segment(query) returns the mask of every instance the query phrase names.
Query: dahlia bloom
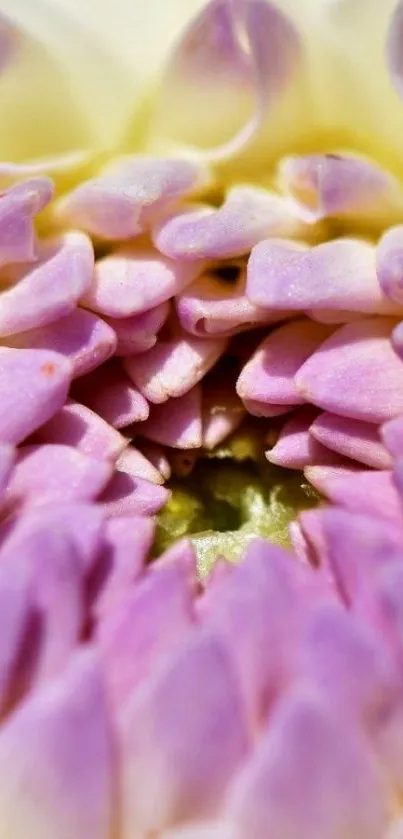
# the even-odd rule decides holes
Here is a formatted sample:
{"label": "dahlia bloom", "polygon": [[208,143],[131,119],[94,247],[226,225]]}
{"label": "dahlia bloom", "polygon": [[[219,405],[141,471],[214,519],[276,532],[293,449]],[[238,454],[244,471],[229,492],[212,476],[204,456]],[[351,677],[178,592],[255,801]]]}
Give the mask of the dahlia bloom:
{"label": "dahlia bloom", "polygon": [[0,140],[0,615],[0,838],[29,839],[400,839],[403,835],[403,154],[403,3],[392,0],[221,0],[133,4],[67,0],[0,0],[0,107],[4,122]]}

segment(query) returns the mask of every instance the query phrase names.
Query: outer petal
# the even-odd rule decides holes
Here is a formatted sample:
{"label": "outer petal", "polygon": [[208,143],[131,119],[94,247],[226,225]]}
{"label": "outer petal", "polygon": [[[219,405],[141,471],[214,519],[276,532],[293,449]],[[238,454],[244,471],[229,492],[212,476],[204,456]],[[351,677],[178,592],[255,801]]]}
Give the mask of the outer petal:
{"label": "outer petal", "polygon": [[112,822],[112,751],[106,704],[99,669],[95,658],[91,652],[85,652],[76,656],[62,678],[34,695],[17,711],[3,727],[0,736],[0,832],[9,839],[19,839],[23,836],[29,836],[33,839],[77,839],[82,836],[97,839],[108,839]]}

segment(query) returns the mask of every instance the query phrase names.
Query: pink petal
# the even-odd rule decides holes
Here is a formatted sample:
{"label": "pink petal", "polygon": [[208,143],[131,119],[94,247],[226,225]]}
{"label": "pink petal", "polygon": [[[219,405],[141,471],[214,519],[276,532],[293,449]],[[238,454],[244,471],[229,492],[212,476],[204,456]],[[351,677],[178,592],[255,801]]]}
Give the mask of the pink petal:
{"label": "pink petal", "polygon": [[166,339],[160,338],[155,347],[147,352],[140,355],[124,359],[123,367],[145,398],[154,403],[162,403],[171,397],[177,397],[182,396],[201,380],[224,352],[227,345],[227,340],[223,338],[208,339],[193,337],[180,330],[179,334]]}
{"label": "pink petal", "polygon": [[25,639],[25,659],[19,659],[24,665],[19,680],[29,688],[31,681],[38,682],[55,676],[66,666],[80,638],[84,619],[84,595],[80,562],[69,536],[64,532],[54,532],[39,522],[31,521],[31,526],[16,529],[1,549],[1,563],[3,567],[21,565],[25,567],[30,590],[29,607],[29,622]]}
{"label": "pink petal", "polygon": [[317,409],[308,406],[297,411],[283,426],[273,448],[264,451],[266,458],[272,463],[286,468],[297,469],[303,469],[307,466],[317,464],[337,463],[339,459],[317,441],[310,432],[310,427],[317,414]]}
{"label": "pink petal", "polygon": [[[113,703],[118,706],[127,702],[134,693],[157,669],[194,623],[193,604],[197,584],[196,561],[190,542],[185,541],[180,542],[159,560],[155,567],[127,590],[126,596],[121,597],[116,607],[100,618],[97,634],[97,641],[102,654],[108,686]],[[181,554],[185,554],[186,562],[182,560]]]}
{"label": "pink petal", "polygon": [[135,387],[122,369],[119,362],[112,361],[102,366],[76,382],[73,393],[78,400],[83,402],[112,426],[118,429],[129,425],[134,422],[141,422],[149,416],[149,407],[147,401]]}
{"label": "pink petal", "polygon": [[31,528],[37,528],[61,534],[71,543],[81,563],[83,573],[86,574],[92,567],[102,548],[104,516],[98,505],[79,502],[59,502],[51,500],[48,504],[36,507],[32,506],[24,509],[23,513],[18,519],[7,520],[12,525],[10,538],[15,534],[19,536],[20,532],[31,532]]}
{"label": "pink petal", "polygon": [[106,322],[111,326],[116,335],[117,343],[115,355],[120,356],[128,356],[147,351],[153,347],[157,340],[157,334],[167,319],[170,310],[169,303],[166,301],[154,308],[137,315],[125,318],[106,318]]}
{"label": "pink petal", "polygon": [[[269,312],[256,306],[249,301],[245,294],[245,273],[240,268],[234,281],[229,282],[220,278],[220,267],[215,274],[213,270],[199,278],[177,297],[176,306],[180,322],[186,331],[202,337],[217,336],[229,336],[248,329],[261,323],[271,323],[284,318],[289,313],[281,312]],[[225,277],[225,265],[222,269]]]}
{"label": "pink petal", "polygon": [[161,252],[174,259],[211,259],[235,257],[248,253],[254,245],[269,236],[290,236],[300,233],[303,227],[291,203],[272,192],[257,187],[237,186],[230,189],[221,207],[217,209],[207,206],[194,210],[186,211],[161,222],[154,231],[153,238],[155,245]]}
{"label": "pink petal", "polygon": [[39,177],[18,183],[0,194],[0,266],[15,262],[25,262],[34,260],[36,255],[36,240],[33,217],[49,203],[53,194],[52,182],[47,178]]}
{"label": "pink petal", "polygon": [[[68,361],[61,355],[51,351],[31,349],[19,350],[1,347],[0,352],[0,385],[2,408],[0,420],[0,438],[1,442],[19,443],[41,425],[52,417],[62,406],[66,399],[71,377],[71,367]],[[21,410],[21,400],[22,396],[24,400],[24,410]]]}
{"label": "pink petal", "polygon": [[117,460],[116,465],[119,470],[135,477],[143,478],[155,484],[164,484],[164,478],[151,462],[145,457],[143,453],[132,445],[129,445],[122,451]]}
{"label": "pink petal", "polygon": [[0,495],[6,487],[11,474],[15,459],[15,449],[11,445],[4,443],[0,443]]}
{"label": "pink petal", "polygon": [[22,447],[5,495],[6,503],[13,506],[27,500],[32,504],[44,504],[57,501],[63,502],[80,500],[84,501],[93,499],[104,489],[112,473],[112,464],[88,456],[69,446],[44,444]]}
{"label": "pink petal", "polygon": [[89,239],[81,233],[71,232],[55,240],[41,244],[38,255],[41,260],[15,277],[17,282],[10,288],[3,291],[1,295],[0,322],[0,335],[5,336],[43,326],[53,322],[73,312],[79,299],[90,285],[94,261],[92,245]]}
{"label": "pink petal", "polygon": [[271,404],[299,405],[305,401],[294,384],[294,378],[300,367],[326,339],[332,331],[329,327],[306,320],[292,321],[271,332],[269,336],[263,341],[243,368],[237,382],[237,392],[242,399]]}
{"label": "pink petal", "polygon": [[8,344],[14,347],[44,349],[54,350],[63,355],[69,360],[73,368],[74,377],[83,375],[100,365],[113,354],[116,346],[116,337],[111,327],[99,318],[81,309],[77,309],[69,315],[49,325],[28,332],[15,335],[8,339]]}
{"label": "pink petal", "polygon": [[374,314],[392,314],[399,308],[384,295],[378,281],[376,270],[375,249],[372,245],[363,241],[345,238],[328,241],[307,250],[294,250],[294,256],[287,259],[277,244],[270,241],[262,242],[254,248],[249,261],[247,291],[252,302],[273,308],[303,310],[337,309]]}
{"label": "pink petal", "polygon": [[151,518],[131,516],[127,517],[122,516],[108,519],[105,524],[104,539],[104,547],[99,565],[95,572],[97,584],[95,612],[99,619],[127,597],[129,589],[144,571],[148,553],[154,541],[155,523]]}
{"label": "pink petal", "polygon": [[327,411],[347,417],[368,422],[378,423],[391,418],[403,412],[403,365],[392,348],[390,341],[390,333],[395,321],[385,318],[369,318],[340,328],[305,362],[296,375],[296,385],[302,397]]}
{"label": "pink petal", "polygon": [[403,416],[399,416],[383,424],[380,429],[380,437],[383,441],[388,451],[394,457],[399,457],[403,455]]}
{"label": "pink petal", "polygon": [[276,405],[262,402],[250,399],[242,399],[245,408],[248,413],[254,416],[272,418],[291,412],[295,406],[293,405]]}
{"label": "pink petal", "polygon": [[57,217],[63,221],[85,230],[96,236],[110,240],[132,238],[146,229],[152,219],[180,198],[190,193],[207,179],[207,173],[202,165],[190,160],[172,159],[136,155],[132,157],[128,156],[109,165],[99,176],[82,184],[59,201],[56,209]]}
{"label": "pink petal", "polygon": [[162,255],[152,248],[142,248],[126,246],[97,261],[91,286],[81,300],[84,305],[95,312],[114,318],[124,318],[145,312],[168,300],[192,282],[202,269],[202,265],[174,261]]}
{"label": "pink petal", "polygon": [[0,565],[0,605],[1,623],[0,646],[0,710],[2,716],[12,698],[13,684],[18,662],[20,660],[24,642],[29,625],[31,601],[31,575],[28,568],[21,563],[2,563]]}
{"label": "pink petal", "polygon": [[152,516],[161,510],[170,497],[170,493],[165,487],[159,486],[147,480],[134,476],[122,471],[116,470],[108,485],[99,500],[107,516],[124,516],[133,514],[137,516]]}
{"label": "pink petal", "polygon": [[401,213],[402,197],[399,182],[370,160],[353,155],[328,153],[286,157],[280,165],[280,179],[282,188],[298,201],[307,219],[314,221],[331,217],[353,218],[355,222],[374,221],[377,226],[381,225],[386,218],[388,222]]}
{"label": "pink petal", "polygon": [[92,652],[83,652],[76,656],[62,678],[36,693],[15,713],[3,727],[0,734],[0,824],[8,839],[20,839],[23,835],[33,839],[71,839],[75,837],[90,837],[94,839],[109,839],[111,824],[113,760],[107,710],[98,665]]}
{"label": "pink petal", "polygon": [[376,257],[377,274],[379,283],[385,295],[402,306],[403,304],[403,225],[390,228],[386,231],[380,239],[377,246]]}
{"label": "pink petal", "polygon": [[331,501],[348,509],[368,515],[372,515],[394,521],[400,519],[402,511],[401,502],[393,480],[393,473],[389,471],[360,471],[354,468],[323,466],[311,466],[306,468],[305,475],[317,490],[322,493]]}
{"label": "pink petal", "polygon": [[166,455],[165,449],[163,447],[145,440],[143,440],[138,442],[139,450],[147,459],[160,473],[164,480],[169,480],[171,473],[170,463]]}
{"label": "pink petal", "polygon": [[178,652],[171,654],[149,680],[144,690],[136,695],[126,710],[121,728],[121,747],[123,751],[123,822],[122,839],[126,839],[193,819],[207,818],[216,815],[225,788],[244,757],[248,743],[242,704],[237,683],[229,656],[216,638],[194,632],[183,644]]}
{"label": "pink petal", "polygon": [[150,417],[141,425],[140,432],[144,437],[157,443],[175,448],[186,449],[199,448],[202,444],[201,390],[199,386],[195,386],[183,396],[168,401],[160,405],[153,406]]}
{"label": "pink petal", "polygon": [[35,442],[62,444],[72,446],[77,450],[94,458],[115,460],[128,443],[124,437],[97,414],[84,405],[70,401],[49,421],[42,426],[35,434]]}
{"label": "pink petal", "polygon": [[385,792],[369,746],[357,726],[353,726],[344,716],[335,713],[325,698],[312,691],[296,688],[277,708],[271,718],[269,727],[233,790],[229,812],[237,823],[239,839],[265,839],[269,836],[291,839],[376,839],[384,835],[387,822]]}
{"label": "pink petal", "polygon": [[391,467],[393,461],[381,441],[378,427],[372,424],[324,412],[317,417],[311,426],[310,432],[317,441],[329,449],[366,465],[372,468],[387,469]]}
{"label": "pink petal", "polygon": [[225,438],[239,427],[245,415],[245,409],[234,388],[234,382],[219,375],[216,379],[211,381],[203,387],[202,411],[203,447],[211,450],[221,443]]}

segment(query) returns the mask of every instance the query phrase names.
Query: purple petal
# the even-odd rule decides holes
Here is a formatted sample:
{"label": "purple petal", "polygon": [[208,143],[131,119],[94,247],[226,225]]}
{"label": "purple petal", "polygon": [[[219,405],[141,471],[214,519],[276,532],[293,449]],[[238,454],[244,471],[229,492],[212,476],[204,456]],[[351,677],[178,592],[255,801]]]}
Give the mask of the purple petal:
{"label": "purple petal", "polygon": [[283,319],[289,312],[270,312],[251,303],[245,295],[245,271],[239,270],[238,278],[229,285],[223,281],[212,272],[204,275],[191,284],[189,288],[177,297],[176,306],[180,322],[186,331],[202,337],[217,336],[231,336],[261,323],[272,323]]}
{"label": "purple petal", "polygon": [[377,246],[376,255],[376,263],[378,279],[380,285],[385,295],[402,306],[403,302],[403,226],[400,225],[387,230],[380,239]]}
{"label": "purple petal", "polygon": [[122,839],[164,828],[191,819],[207,818],[216,815],[223,792],[245,754],[248,742],[241,698],[229,655],[217,639],[200,633],[193,633],[176,654],[171,654],[149,680],[144,690],[133,698],[126,711],[121,728],[121,748],[123,752],[123,822]]}
{"label": "purple petal", "polygon": [[[158,136],[164,135],[189,145],[208,147],[207,158],[216,161],[230,157],[241,151],[258,133],[269,112],[294,78],[301,63],[301,48],[298,34],[292,23],[274,4],[256,0],[228,5],[224,0],[216,0],[206,6],[186,30],[172,57],[166,73],[154,129]],[[243,119],[240,126],[240,113]]]}
{"label": "purple petal", "polygon": [[283,426],[273,447],[265,452],[266,458],[272,463],[286,468],[297,469],[303,469],[307,466],[317,464],[337,463],[339,459],[317,441],[310,432],[310,427],[317,414],[317,409],[307,406],[297,411]]}
{"label": "purple petal", "polygon": [[63,502],[93,499],[104,489],[112,473],[112,465],[106,461],[92,458],[69,446],[44,444],[22,447],[5,495],[6,502],[11,506],[26,501],[43,504],[58,501]]}
{"label": "purple petal", "polygon": [[[1,442],[19,443],[41,425],[52,417],[64,404],[70,383],[71,373],[71,365],[63,356],[54,352],[34,349],[19,350],[2,347],[0,351],[0,386],[2,406],[0,421],[0,438]],[[21,410],[21,400],[22,394],[24,399],[24,410]]]}
{"label": "purple petal", "polygon": [[298,391],[294,383],[294,378],[300,367],[326,339],[332,331],[329,327],[306,320],[288,323],[275,330],[260,344],[255,352],[243,368],[237,383],[237,392],[242,399],[251,400],[256,402],[292,405],[302,404],[305,400]]}
{"label": "purple petal", "polygon": [[127,444],[126,439],[117,431],[98,415],[85,406],[75,402],[69,402],[48,422],[41,427],[35,434],[35,442],[48,443],[55,443],[72,446],[77,450],[94,458],[115,460]]}
{"label": "purple petal", "polygon": [[154,541],[155,523],[151,518],[131,516],[127,517],[109,518],[105,524],[104,547],[100,563],[100,569],[103,573],[102,578],[98,585],[96,595],[95,612],[99,619],[127,597],[128,591],[144,571],[148,553]]}
{"label": "purple petal", "polygon": [[149,407],[147,401],[135,387],[122,369],[120,363],[113,361],[100,367],[76,382],[74,389],[74,397],[83,402],[112,426],[118,429],[129,425],[134,422],[141,422],[149,416]]}
{"label": "purple petal", "polygon": [[153,406],[150,417],[141,426],[139,430],[143,437],[159,444],[181,449],[199,448],[202,444],[202,420],[201,391],[197,385],[182,396],[168,401],[160,405]]}
{"label": "purple petal", "polygon": [[164,447],[144,440],[138,442],[139,450],[147,459],[160,473],[164,480],[169,480],[171,473],[170,461],[168,459]]}
{"label": "purple petal", "polygon": [[152,248],[141,248],[126,246],[101,259],[96,262],[92,283],[82,300],[82,304],[95,312],[114,318],[124,318],[145,312],[166,301],[189,285],[201,271],[203,266],[198,263],[188,264],[172,260],[162,255]]}
{"label": "purple petal", "polygon": [[[145,575],[126,591],[126,596],[121,597],[116,607],[101,617],[98,625],[97,640],[102,654],[108,686],[113,703],[118,706],[126,703],[134,693],[157,669],[194,623],[193,602],[197,587],[196,560],[190,542],[182,541],[161,558],[153,570]],[[186,553],[187,564],[182,561],[181,553]]]}
{"label": "purple petal", "polygon": [[154,218],[176,201],[199,187],[207,178],[207,173],[202,165],[191,160],[169,159],[137,155],[116,161],[97,177],[86,181],[60,200],[56,206],[56,216],[64,222],[85,230],[93,235],[110,240],[124,240],[137,235],[145,230]]}
{"label": "purple petal", "polygon": [[13,681],[17,667],[17,663],[20,659],[24,642],[29,625],[31,601],[31,588],[32,578],[29,570],[22,562],[12,563],[0,563],[0,608],[2,629],[0,639],[0,711],[2,716],[11,701],[14,686]]}
{"label": "purple petal", "polygon": [[143,453],[132,445],[129,445],[122,451],[117,460],[116,465],[119,470],[135,477],[139,477],[156,484],[164,484],[164,478],[152,463],[147,459]]}
{"label": "purple petal", "polygon": [[73,312],[79,299],[90,285],[94,262],[92,245],[89,239],[81,233],[69,232],[59,239],[41,245],[38,254],[40,261],[15,278],[19,280],[10,288],[1,293],[0,324],[0,335],[5,336],[42,326],[53,322]]}
{"label": "purple petal", "polygon": [[403,455],[403,416],[400,416],[382,425],[379,432],[388,452],[395,458],[399,457]]}
{"label": "purple petal", "polygon": [[375,423],[379,423],[403,412],[403,365],[390,344],[390,333],[395,321],[391,319],[371,318],[343,326],[324,342],[318,350],[305,362],[296,375],[295,381],[300,394],[308,401],[330,412],[354,419]]}
{"label": "purple petal", "polygon": [[370,160],[351,155],[341,154],[314,154],[305,156],[293,156],[285,158],[280,165],[280,179],[282,188],[298,201],[308,220],[316,221],[334,216],[352,218],[356,221],[374,221],[377,226],[383,225],[385,217],[390,225],[392,218],[400,216],[403,198],[399,182]]}
{"label": "purple petal", "polygon": [[169,303],[166,301],[154,308],[137,315],[125,318],[105,318],[107,323],[111,326],[116,335],[117,343],[115,355],[120,356],[128,356],[147,351],[153,347],[157,340],[157,334],[167,319],[170,311]]}
{"label": "purple petal", "polygon": [[82,376],[100,365],[113,354],[116,346],[116,337],[110,326],[99,318],[88,312],[78,309],[69,315],[49,325],[13,336],[8,339],[8,344],[17,348],[31,347],[37,349],[45,349],[54,350],[67,358],[73,367],[73,377]]}
{"label": "purple petal", "polygon": [[124,516],[128,515],[145,516],[152,516],[161,510],[170,497],[170,493],[165,487],[159,486],[147,480],[134,476],[122,471],[116,470],[108,485],[99,500],[107,516]]}
{"label": "purple petal", "polygon": [[395,521],[400,519],[402,511],[401,502],[393,480],[393,473],[389,471],[360,471],[354,468],[322,466],[306,467],[305,475],[317,490],[322,493],[334,503],[351,510]]}
{"label": "purple petal", "polygon": [[171,397],[179,397],[184,395],[200,381],[225,351],[228,341],[224,338],[207,339],[191,336],[181,330],[177,334],[165,339],[160,338],[155,347],[145,353],[123,360],[123,367],[145,398],[156,404],[163,403]]}
{"label": "purple petal", "polygon": [[358,239],[335,239],[304,251],[294,252],[294,257],[286,259],[281,253],[278,244],[270,241],[262,242],[253,249],[248,266],[247,294],[254,303],[274,308],[302,310],[335,309],[375,314],[390,314],[398,311],[398,307],[384,295],[378,281],[376,270],[375,248],[370,244]]}
{"label": "purple petal", "polygon": [[249,399],[242,399],[244,406],[248,413],[254,416],[271,418],[291,412],[295,406],[293,405],[278,405],[260,402],[260,401]]}
{"label": "purple petal", "polygon": [[153,232],[153,240],[158,250],[172,258],[184,260],[228,258],[248,254],[252,247],[265,238],[272,236],[291,236],[300,234],[303,226],[292,204],[274,193],[256,187],[236,186],[229,190],[224,202],[218,209],[206,206],[196,210],[187,210],[161,222]]}
{"label": "purple petal", "polygon": [[73,544],[66,532],[53,532],[42,524],[31,520],[31,526],[16,529],[1,550],[1,567],[23,565],[28,576],[30,592],[29,609],[29,624],[25,638],[26,658],[20,677],[21,682],[29,688],[31,680],[35,682],[54,677],[66,666],[80,638],[84,619],[84,609],[81,564]]}
{"label": "purple petal", "polygon": [[265,839],[270,836],[286,839],[337,839],[343,837],[354,839],[377,839],[384,834],[387,823],[387,804],[381,777],[368,744],[357,726],[352,725],[344,716],[335,713],[326,700],[315,692],[296,688],[277,708],[271,718],[269,727],[235,787],[231,797],[230,814],[237,822],[239,839]]}
{"label": "purple petal", "polygon": [[0,266],[15,262],[25,262],[34,260],[36,256],[36,240],[33,217],[49,203],[53,194],[52,182],[48,179],[38,177],[19,183],[0,194]]}
{"label": "purple petal", "polygon": [[316,440],[324,446],[333,451],[376,469],[389,469],[392,465],[392,460],[385,446],[382,444],[378,427],[360,420],[355,420],[325,412],[320,414],[310,427],[310,432]]}
{"label": "purple petal", "polygon": [[15,459],[15,450],[11,445],[0,443],[0,495],[6,487],[11,474]]}
{"label": "purple petal", "polygon": [[202,431],[203,437],[202,444],[204,448],[209,450],[213,449],[238,428],[244,418],[246,411],[241,401],[235,392],[234,383],[228,376],[224,378],[219,375],[216,379],[208,383],[204,383],[202,402]]}
{"label": "purple petal", "polygon": [[29,835],[30,839],[71,839],[75,837],[90,837],[94,839],[109,839],[111,826],[113,756],[106,704],[98,666],[92,652],[83,652],[76,656],[62,678],[36,693],[15,713],[3,727],[0,734],[0,821],[10,839]]}
{"label": "purple petal", "polygon": [[100,508],[95,504],[67,502],[62,501],[58,503],[52,501],[45,506],[32,507],[26,508],[21,516],[16,520],[11,520],[12,526],[10,539],[14,533],[20,538],[19,533],[31,532],[31,528],[37,528],[55,533],[63,534],[72,544],[79,558],[85,574],[91,569],[102,548],[103,530],[103,521],[104,517]]}

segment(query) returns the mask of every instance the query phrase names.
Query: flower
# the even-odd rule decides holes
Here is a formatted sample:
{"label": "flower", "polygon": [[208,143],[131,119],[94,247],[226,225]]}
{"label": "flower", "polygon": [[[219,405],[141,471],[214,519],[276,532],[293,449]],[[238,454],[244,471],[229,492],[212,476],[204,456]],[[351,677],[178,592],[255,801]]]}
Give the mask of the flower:
{"label": "flower", "polygon": [[398,839],[403,829],[401,571],[403,469],[403,210],[401,133],[403,3],[392,0],[284,0],[213,0],[188,4],[170,0],[168,15],[152,5],[79,3],[1,0],[0,101],[5,126],[0,141],[0,616],[0,836],[14,839],[292,839]]}

